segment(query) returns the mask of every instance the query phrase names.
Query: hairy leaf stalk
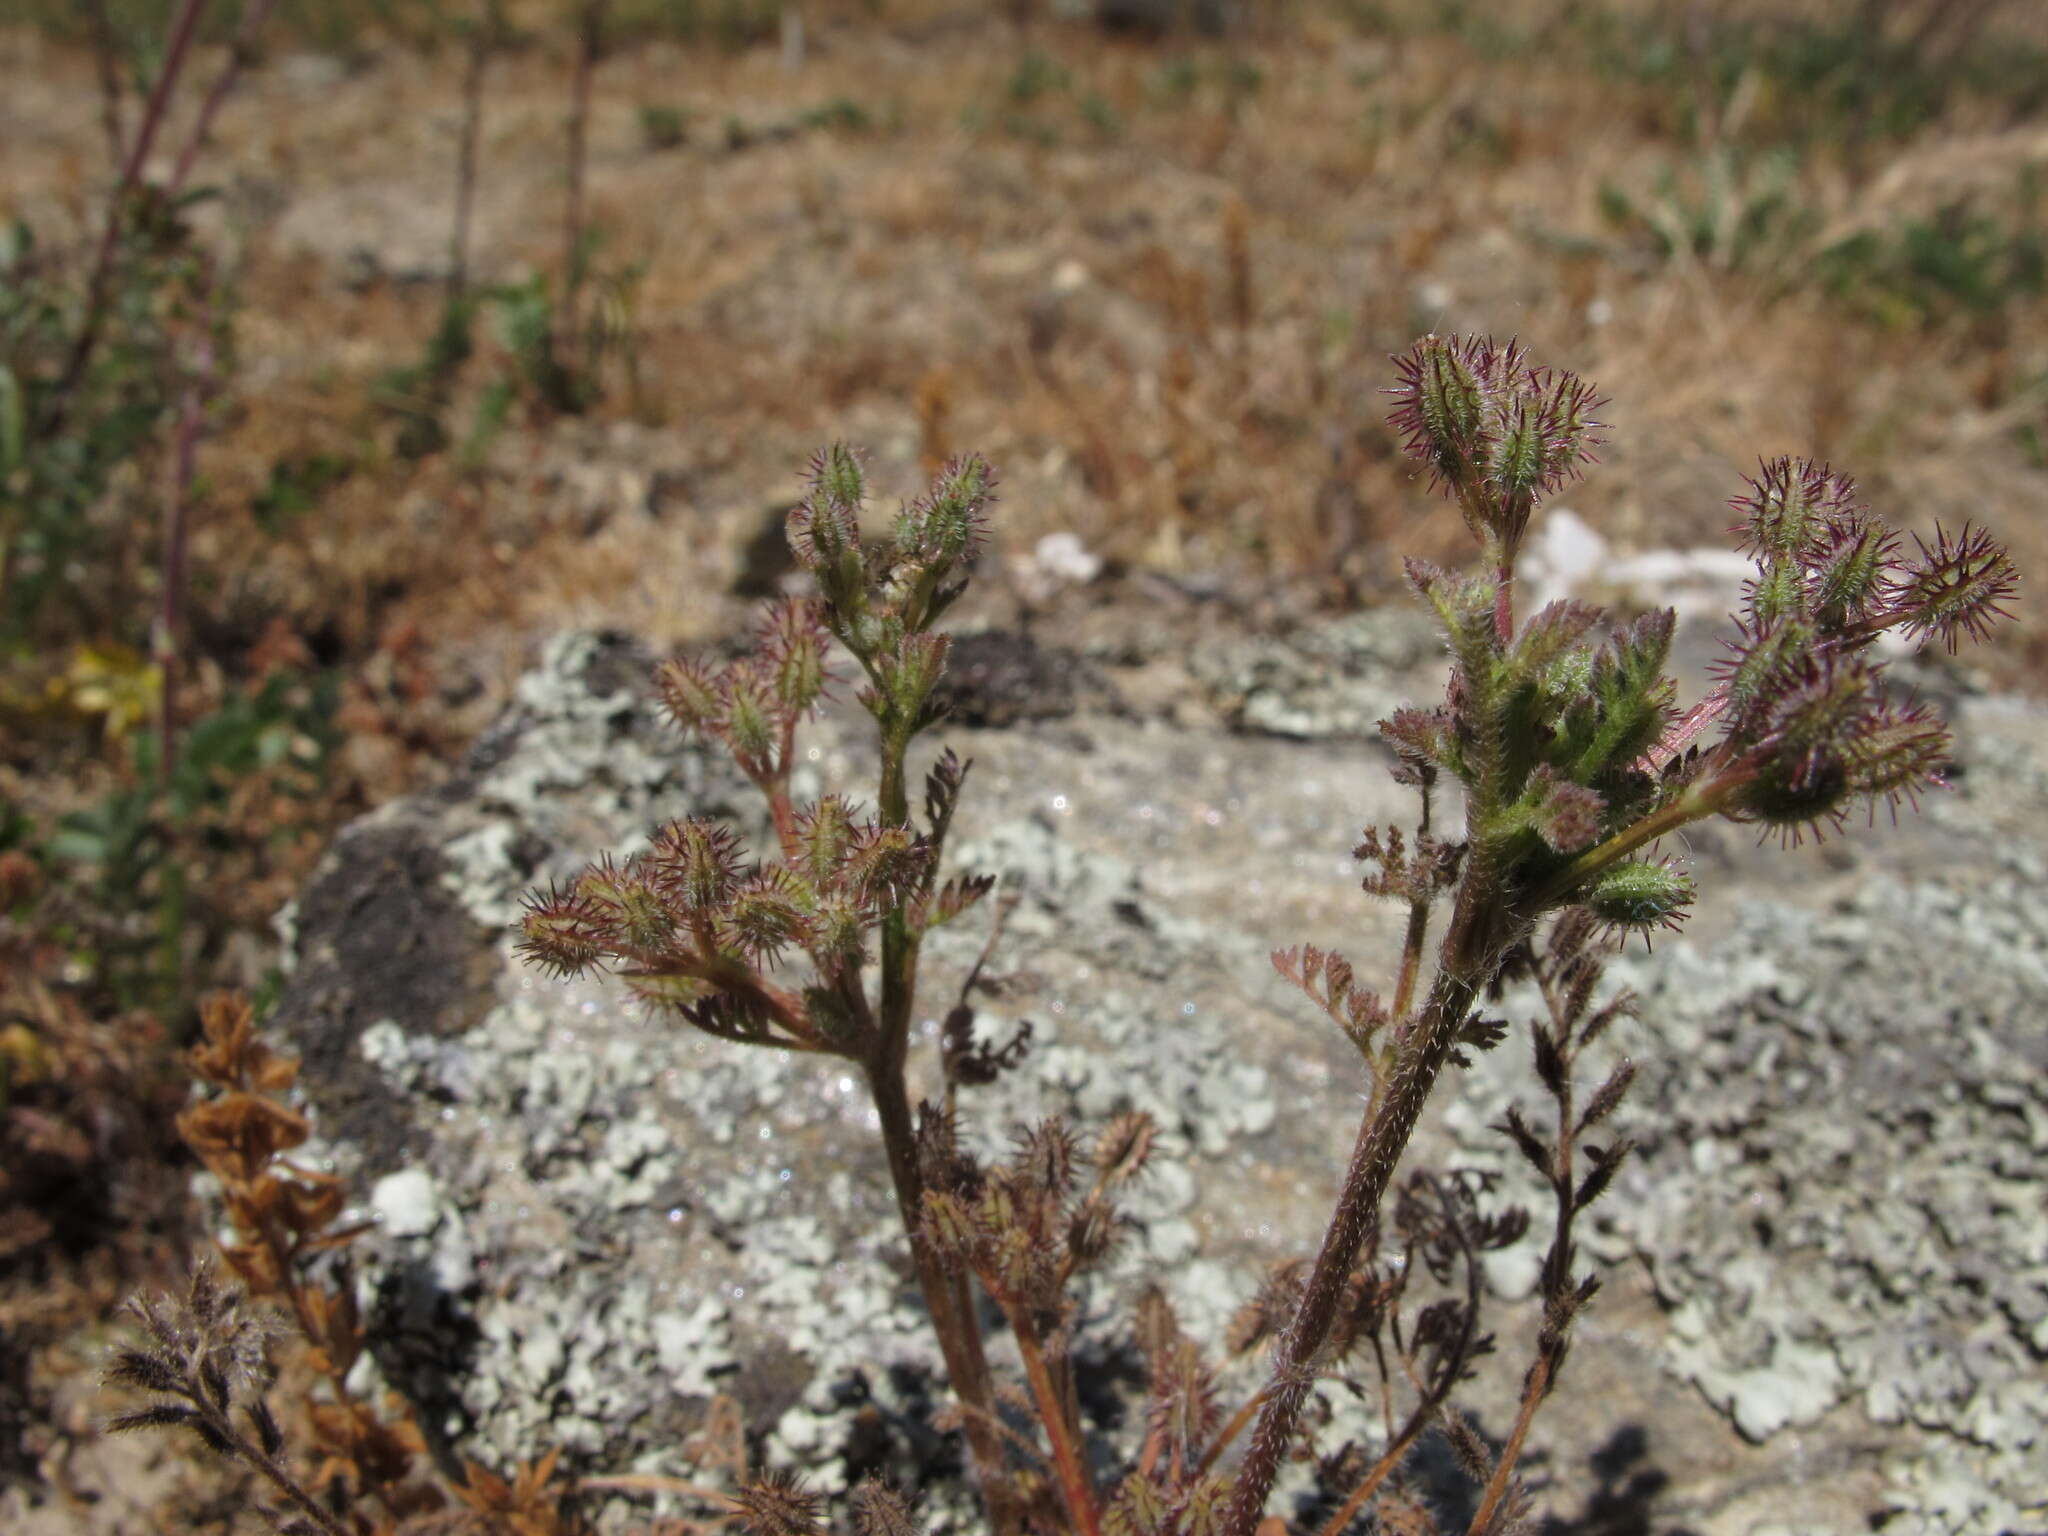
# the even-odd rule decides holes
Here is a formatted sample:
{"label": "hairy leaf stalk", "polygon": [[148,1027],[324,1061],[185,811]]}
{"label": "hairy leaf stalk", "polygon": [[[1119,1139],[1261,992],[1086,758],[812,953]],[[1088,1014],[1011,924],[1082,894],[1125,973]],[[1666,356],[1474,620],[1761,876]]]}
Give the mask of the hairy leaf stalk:
{"label": "hairy leaf stalk", "polygon": [[1487,881],[1471,871],[1462,886],[1443,965],[1386,1082],[1363,1121],[1330,1224],[1293,1321],[1279,1348],[1265,1403],[1247,1453],[1238,1470],[1220,1528],[1228,1536],[1248,1536],[1258,1524],[1316,1378],[1316,1360],[1336,1321],[1348,1278],[1377,1223],[1388,1186],[1475,999],[1498,968],[1511,940],[1486,919],[1497,915],[1484,900]]}
{"label": "hairy leaf stalk", "polygon": [[966,1274],[950,1272],[920,1235],[923,1188],[915,1154],[914,1124],[905,1086],[900,1051],[892,1063],[877,1059],[867,1066],[867,1082],[876,1108],[900,1217],[908,1234],[916,1273],[952,1386],[964,1409],[964,1431],[995,1536],[1011,1536],[1022,1527],[1022,1514],[1007,1475],[993,1382]]}
{"label": "hairy leaf stalk", "polygon": [[[996,1536],[1007,1536],[1021,1528],[1022,1512],[1012,1492],[998,1420],[994,1386],[967,1275],[949,1270],[920,1235],[924,1185],[917,1165],[914,1124],[906,1089],[905,1073],[920,946],[900,906],[882,918],[880,1018],[872,1055],[864,1065],[881,1130],[900,1215],[912,1249],[914,1265],[952,1385],[965,1411],[964,1431]],[[906,773],[907,741],[891,733],[884,741],[878,811],[885,825],[909,825]]]}

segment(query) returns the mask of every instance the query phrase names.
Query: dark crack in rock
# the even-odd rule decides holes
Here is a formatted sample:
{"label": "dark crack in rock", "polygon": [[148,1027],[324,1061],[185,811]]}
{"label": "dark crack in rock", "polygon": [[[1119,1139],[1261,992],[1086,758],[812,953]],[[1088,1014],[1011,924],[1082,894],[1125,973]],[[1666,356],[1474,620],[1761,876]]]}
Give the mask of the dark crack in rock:
{"label": "dark crack in rock", "polygon": [[1007,630],[987,630],[956,635],[936,698],[951,722],[970,727],[1004,727],[1071,716],[1085,698],[1100,707],[1110,698],[1101,677],[1070,648],[1041,646],[1028,634]]}
{"label": "dark crack in rock", "polygon": [[343,831],[286,918],[298,941],[287,949],[293,977],[271,1020],[301,1052],[309,1079],[320,1084],[326,1135],[358,1149],[365,1173],[382,1174],[421,1154],[429,1141],[358,1048],[366,1032],[393,1016],[405,1017],[423,1040],[457,1035],[476,1023],[499,963],[493,932],[478,924],[446,886],[449,867],[436,844],[439,806],[404,801]]}

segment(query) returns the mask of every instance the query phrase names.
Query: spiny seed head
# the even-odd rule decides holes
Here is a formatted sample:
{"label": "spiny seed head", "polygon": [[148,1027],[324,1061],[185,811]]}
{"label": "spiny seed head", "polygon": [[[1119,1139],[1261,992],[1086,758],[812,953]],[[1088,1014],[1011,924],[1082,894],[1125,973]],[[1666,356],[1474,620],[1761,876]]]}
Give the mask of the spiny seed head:
{"label": "spiny seed head", "polygon": [[856,618],[865,604],[866,571],[858,526],[866,495],[865,480],[857,455],[842,443],[821,450],[812,461],[808,494],[787,518],[787,538],[797,562],[815,577],[825,602],[835,613],[835,624]]}
{"label": "spiny seed head", "polygon": [[1806,795],[1838,777],[1847,788],[1844,753],[1869,717],[1878,697],[1875,677],[1869,668],[1854,658],[1840,658],[1824,652],[1807,654],[1778,682],[1768,703],[1761,744],[1769,759],[1768,776],[1795,794]]}
{"label": "spiny seed head", "polygon": [[1731,811],[1743,819],[1759,821],[1796,844],[1809,831],[1819,836],[1840,825],[1854,800],[1884,801],[1891,807],[1938,783],[1951,746],[1946,729],[1921,706],[1894,706],[1883,699],[1874,670],[1859,658],[1819,654],[1785,679],[1754,726],[1747,760],[1749,777]]}
{"label": "spiny seed head", "polygon": [[1133,1110],[1120,1113],[1098,1134],[1093,1151],[1093,1162],[1105,1184],[1113,1185],[1135,1179],[1150,1158],[1157,1134],[1157,1124],[1146,1112]]}
{"label": "spiny seed head", "polygon": [[828,632],[818,603],[801,600],[779,601],[768,610],[756,651],[772,674],[774,699],[786,717],[801,718],[810,712],[825,692],[828,679],[824,658]]}
{"label": "spiny seed head", "polygon": [[[1483,441],[1481,431],[1486,411],[1486,385],[1481,381],[1495,371],[1497,359],[1491,342],[1469,337],[1442,338],[1430,333],[1419,341],[1407,353],[1393,359],[1402,381],[1395,391],[1403,401],[1392,417],[1393,425],[1407,434],[1406,450],[1431,468],[1436,482],[1454,489],[1471,470]],[[1508,350],[1519,359],[1519,351],[1511,344]]]}
{"label": "spiny seed head", "polygon": [[554,885],[546,891],[525,896],[518,949],[524,958],[563,980],[580,974],[611,951],[611,927],[602,909],[574,888]]}
{"label": "spiny seed head", "polygon": [[1749,622],[1760,630],[1770,629],[1802,617],[1805,601],[1805,583],[1803,570],[1791,562],[1780,562],[1764,567],[1745,584],[1745,604]]}
{"label": "spiny seed head", "polygon": [[761,871],[735,891],[720,916],[719,932],[722,943],[756,963],[769,963],[804,935],[805,919],[785,872],[773,868]]}
{"label": "spiny seed head", "polygon": [[807,1490],[793,1473],[778,1470],[743,1482],[735,1496],[740,1518],[750,1536],[819,1536],[823,1529],[820,1522],[824,1507],[822,1497]]}
{"label": "spiny seed head", "polygon": [[1488,478],[1503,496],[1519,498],[1533,495],[1543,483],[1545,459],[1544,425],[1539,415],[1537,401],[1521,396],[1503,402],[1498,429],[1486,446],[1490,450],[1485,468]]}
{"label": "spiny seed head", "polygon": [[738,836],[729,827],[703,818],[693,818],[664,825],[656,834],[645,863],[664,894],[693,913],[710,913],[723,905],[737,882],[742,852]]}
{"label": "spiny seed head", "polygon": [[773,768],[783,721],[772,676],[762,667],[744,662],[727,670],[721,686],[722,714],[716,727],[743,769],[756,774]]}
{"label": "spiny seed head", "polygon": [[1757,477],[1745,480],[1746,491],[1730,503],[1744,520],[1733,530],[1745,551],[1765,561],[1804,563],[1829,523],[1847,517],[1857,509],[1853,479],[1805,459],[1782,457],[1761,463]]}
{"label": "spiny seed head", "polygon": [[1575,899],[1581,901],[1600,922],[1628,932],[1646,932],[1654,927],[1677,928],[1695,898],[1697,888],[1693,880],[1662,859],[1644,858],[1622,861],[1601,872]]}
{"label": "spiny seed head", "polygon": [[1012,1298],[1031,1298],[1038,1289],[1050,1256],[1042,1242],[1034,1233],[1019,1225],[996,1232],[990,1264],[995,1286]]}
{"label": "spiny seed head", "polygon": [[935,1252],[952,1264],[960,1262],[973,1252],[981,1234],[974,1213],[960,1196],[950,1191],[927,1189],[922,1196],[922,1234]]}
{"label": "spiny seed head", "polygon": [[861,906],[841,895],[824,900],[809,914],[804,946],[811,951],[821,966],[837,971],[847,966],[860,964],[864,957],[864,941],[869,919]]}
{"label": "spiny seed head", "polygon": [[908,1502],[901,1493],[870,1475],[855,1488],[849,1500],[857,1536],[918,1536],[918,1529]]}
{"label": "spiny seed head", "polygon": [[643,954],[666,947],[675,930],[675,918],[639,860],[620,865],[608,854],[578,878],[577,893],[599,917],[604,926],[608,951]]}
{"label": "spiny seed head", "polygon": [[1917,555],[1898,582],[1893,601],[1909,636],[1934,638],[1953,654],[1961,635],[1981,644],[1994,622],[2012,617],[2006,606],[2017,590],[2019,576],[2006,550],[1984,530],[1965,525],[1954,537],[1939,528],[1932,547],[1916,537]]}
{"label": "spiny seed head", "polygon": [[843,443],[833,443],[815,454],[811,463],[807,496],[789,516],[788,529],[790,544],[800,564],[815,572],[838,561],[846,552],[860,549],[859,519],[866,500],[865,476],[855,451]]}
{"label": "spiny seed head", "polygon": [[890,704],[903,718],[915,718],[943,675],[951,645],[951,636],[943,634],[918,633],[905,635],[890,653],[878,658],[878,670]]}
{"label": "spiny seed head", "polygon": [[1796,677],[1821,644],[1818,633],[1802,622],[1788,622],[1761,629],[1745,631],[1738,639],[1726,643],[1729,654],[1718,662],[1714,670],[1727,691],[1731,731],[1754,731],[1761,710]]}
{"label": "spiny seed head", "polygon": [[1953,743],[1947,728],[1919,703],[1902,706],[1882,702],[1865,715],[1855,736],[1844,746],[1843,756],[1854,791],[1874,803],[1882,799],[1895,815],[1899,801],[1916,802],[1919,791],[1942,785],[1942,773],[1950,759]]}
{"label": "spiny seed head", "polygon": [[821,891],[841,881],[843,866],[858,834],[846,800],[837,795],[827,795],[798,814],[796,828],[801,870],[811,883]]}
{"label": "spiny seed head", "polygon": [[677,927],[676,917],[642,868],[632,867],[620,886],[621,904],[614,920],[621,949],[636,955],[653,955],[665,950],[673,943]]}
{"label": "spiny seed head", "polygon": [[842,881],[869,909],[884,910],[900,906],[919,887],[931,866],[931,849],[923,838],[904,827],[870,823],[859,831],[845,858]]}
{"label": "spiny seed head", "polygon": [[1833,522],[1819,540],[1809,568],[1809,604],[1817,621],[1827,630],[1839,632],[1868,618],[1890,599],[1895,565],[1896,535],[1864,515]]}
{"label": "spiny seed head", "polygon": [[656,673],[656,684],[663,705],[676,724],[688,733],[710,728],[721,714],[721,702],[716,680],[708,669],[694,661],[679,659],[663,663]]}
{"label": "spiny seed head", "polygon": [[1572,373],[1532,365],[1519,343],[1497,345],[1489,338],[1426,336],[1394,360],[1402,382],[1392,391],[1400,400],[1391,421],[1405,436],[1406,451],[1430,467],[1434,482],[1458,498],[1476,537],[1501,541],[1511,551],[1519,542],[1533,506],[1577,476],[1594,457],[1603,424],[1592,416],[1603,402],[1588,383]]}
{"label": "spiny seed head", "polygon": [[988,463],[979,454],[953,459],[940,470],[927,492],[908,505],[897,523],[898,552],[934,570],[944,571],[972,559],[987,531],[986,507],[992,496],[995,477]]}
{"label": "spiny seed head", "polygon": [[1071,1186],[1077,1150],[1076,1138],[1068,1127],[1057,1118],[1048,1118],[1022,1132],[1011,1165],[1020,1183],[1049,1198],[1060,1199]]}

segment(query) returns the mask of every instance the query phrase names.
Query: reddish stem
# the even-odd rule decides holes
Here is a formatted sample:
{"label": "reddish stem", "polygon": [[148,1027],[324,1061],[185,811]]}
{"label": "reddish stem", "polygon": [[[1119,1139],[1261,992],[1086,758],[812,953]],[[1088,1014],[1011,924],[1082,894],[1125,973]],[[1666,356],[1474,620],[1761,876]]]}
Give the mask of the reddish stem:
{"label": "reddish stem", "polygon": [[183,0],[168,37],[164,59],[117,182],[97,246],[88,283],[83,323],[51,396],[43,424],[45,435],[55,435],[64,423],[71,396],[97,348],[107,309],[108,290],[127,207],[164,119],[177,82],[183,70],[207,0]]}
{"label": "reddish stem", "polygon": [[203,103],[165,189],[166,197],[175,197],[185,184],[216,116],[237,82],[253,49],[255,41],[275,4],[275,0],[251,0],[230,46],[229,59]]}
{"label": "reddish stem", "polygon": [[1041,1421],[1051,1442],[1055,1471],[1060,1484],[1063,1500],[1077,1536],[1100,1536],[1100,1518],[1093,1489],[1078,1442],[1079,1429],[1070,1412],[1067,1397],[1055,1379],[1035,1328],[1023,1308],[1006,1307]]}
{"label": "reddish stem", "polygon": [[169,495],[164,519],[160,607],[152,638],[152,657],[159,670],[159,783],[169,784],[176,762],[177,680],[196,451],[202,423],[203,402],[212,373],[213,353],[210,338],[201,338],[197,363],[182,392]]}

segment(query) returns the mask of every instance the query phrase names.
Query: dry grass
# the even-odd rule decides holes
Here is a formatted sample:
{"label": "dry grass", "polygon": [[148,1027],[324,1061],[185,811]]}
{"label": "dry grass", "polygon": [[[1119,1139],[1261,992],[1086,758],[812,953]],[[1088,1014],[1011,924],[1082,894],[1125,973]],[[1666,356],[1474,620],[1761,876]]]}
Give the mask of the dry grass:
{"label": "dry grass", "polygon": [[[980,446],[1006,471],[1009,540],[1066,527],[1113,555],[1162,567],[1310,577],[1330,597],[1378,592],[1426,513],[1377,418],[1383,354],[1425,327],[1522,333],[1616,396],[1613,465],[1575,509],[1627,544],[1715,538],[1737,476],[1759,453],[1814,452],[1847,462],[1902,521],[1976,515],[2026,547],[2043,471],[2015,430],[2038,425],[2047,365],[2039,297],[2016,299],[1996,321],[1882,330],[1824,297],[1680,259],[1648,261],[1601,218],[1600,191],[1697,152],[1672,119],[1671,86],[1552,66],[1442,29],[1370,28],[1322,5],[1228,42],[1107,40],[1082,24],[1016,30],[952,6],[901,4],[814,14],[800,70],[769,46],[734,54],[651,39],[625,45],[602,66],[591,131],[590,201],[608,261],[646,264],[631,314],[644,384],[637,416],[618,393],[593,417],[508,433],[479,473],[374,456],[281,544],[257,550],[239,510],[281,457],[359,449],[371,380],[415,356],[434,319],[451,190],[457,55],[372,47],[357,72],[332,79],[308,56],[275,56],[232,109],[214,163],[228,193],[221,223],[244,242],[244,410],[210,447],[214,516],[200,536],[202,561],[244,568],[249,625],[278,612],[361,655],[396,621],[417,623],[431,652],[505,636],[490,685],[536,629],[604,614],[675,638],[724,626],[734,610],[691,589],[720,572],[808,444],[836,435],[873,443],[887,476],[909,483],[942,394],[945,446]],[[2048,129],[1964,92],[1918,134],[1865,153],[1820,139],[1803,150],[1796,192],[1821,227],[1810,246],[1921,214],[1970,186],[1999,190],[2048,157]],[[558,243],[566,35],[558,25],[492,65],[474,246],[483,279],[551,266]],[[16,33],[8,114],[19,204],[80,203],[97,143],[88,60]],[[683,108],[691,142],[666,153],[642,145],[641,106]],[[870,126],[782,130],[833,102],[856,106]],[[1555,8],[1528,0],[1505,25],[1531,27]],[[729,122],[758,140],[729,150]]]}

